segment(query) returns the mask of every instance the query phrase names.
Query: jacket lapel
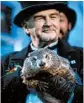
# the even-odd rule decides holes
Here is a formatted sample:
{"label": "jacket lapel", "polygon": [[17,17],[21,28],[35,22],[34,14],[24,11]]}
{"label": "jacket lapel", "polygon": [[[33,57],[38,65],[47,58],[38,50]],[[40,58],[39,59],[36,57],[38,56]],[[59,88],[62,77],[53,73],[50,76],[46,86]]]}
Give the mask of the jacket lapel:
{"label": "jacket lapel", "polygon": [[22,50],[23,51],[17,52],[16,52],[10,56],[9,63],[11,66],[11,63],[14,64],[12,63],[17,64],[22,66],[25,58],[26,58],[29,52],[31,52],[31,50],[30,46],[27,46],[27,47]]}
{"label": "jacket lapel", "polygon": [[62,40],[59,40],[58,43],[57,47],[57,51],[58,55],[59,55],[63,57],[68,58],[70,52],[71,53],[76,52],[76,50],[72,48],[69,44]]}

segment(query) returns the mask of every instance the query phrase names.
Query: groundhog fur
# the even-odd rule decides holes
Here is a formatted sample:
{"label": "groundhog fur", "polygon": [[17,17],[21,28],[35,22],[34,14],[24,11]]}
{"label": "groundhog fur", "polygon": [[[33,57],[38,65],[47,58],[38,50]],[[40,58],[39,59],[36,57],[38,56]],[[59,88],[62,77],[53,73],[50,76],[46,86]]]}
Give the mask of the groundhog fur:
{"label": "groundhog fur", "polygon": [[66,102],[70,96],[73,91],[73,90],[75,86],[75,74],[71,67],[70,68],[70,64],[68,60],[60,56],[56,53],[55,52],[50,50],[46,48],[42,49],[41,49],[31,52],[25,60],[21,71],[21,78],[23,79],[23,83],[27,85],[27,87],[31,90],[30,88],[35,89],[39,95],[42,100],[47,103],[47,101],[49,101],[48,103],[66,103]]}

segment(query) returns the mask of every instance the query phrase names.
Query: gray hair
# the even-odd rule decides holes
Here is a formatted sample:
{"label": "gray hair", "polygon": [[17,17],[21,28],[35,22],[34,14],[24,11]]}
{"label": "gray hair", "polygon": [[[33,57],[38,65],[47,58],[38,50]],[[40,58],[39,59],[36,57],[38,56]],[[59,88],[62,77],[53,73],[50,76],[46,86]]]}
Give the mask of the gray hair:
{"label": "gray hair", "polygon": [[33,16],[29,17],[26,17],[28,18],[24,19],[21,25],[23,26],[21,27],[28,28],[33,28],[34,27]]}

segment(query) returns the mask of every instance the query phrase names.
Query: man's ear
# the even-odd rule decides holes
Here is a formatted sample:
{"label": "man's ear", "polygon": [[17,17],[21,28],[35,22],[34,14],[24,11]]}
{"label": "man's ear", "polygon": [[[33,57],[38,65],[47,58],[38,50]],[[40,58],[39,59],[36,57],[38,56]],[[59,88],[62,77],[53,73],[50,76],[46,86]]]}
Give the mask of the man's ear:
{"label": "man's ear", "polygon": [[24,30],[26,34],[30,34],[30,29],[26,28],[23,27]]}
{"label": "man's ear", "polygon": [[69,24],[69,28],[68,26],[69,32],[72,28],[72,25],[70,21]]}

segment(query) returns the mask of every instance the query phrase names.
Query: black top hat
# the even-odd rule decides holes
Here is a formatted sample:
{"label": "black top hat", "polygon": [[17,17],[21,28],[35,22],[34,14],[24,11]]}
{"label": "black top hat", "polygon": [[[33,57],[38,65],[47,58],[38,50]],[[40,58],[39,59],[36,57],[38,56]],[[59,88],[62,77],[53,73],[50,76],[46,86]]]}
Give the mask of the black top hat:
{"label": "black top hat", "polygon": [[64,12],[68,19],[72,24],[72,29],[74,27],[76,20],[76,12],[67,6],[68,2],[66,1],[29,1],[28,4],[29,2],[29,6],[25,8],[17,14],[14,20],[14,22],[17,26],[21,27],[21,25],[24,19],[25,20],[27,18],[28,18],[32,15],[42,10],[53,9],[60,10],[58,11]]}

